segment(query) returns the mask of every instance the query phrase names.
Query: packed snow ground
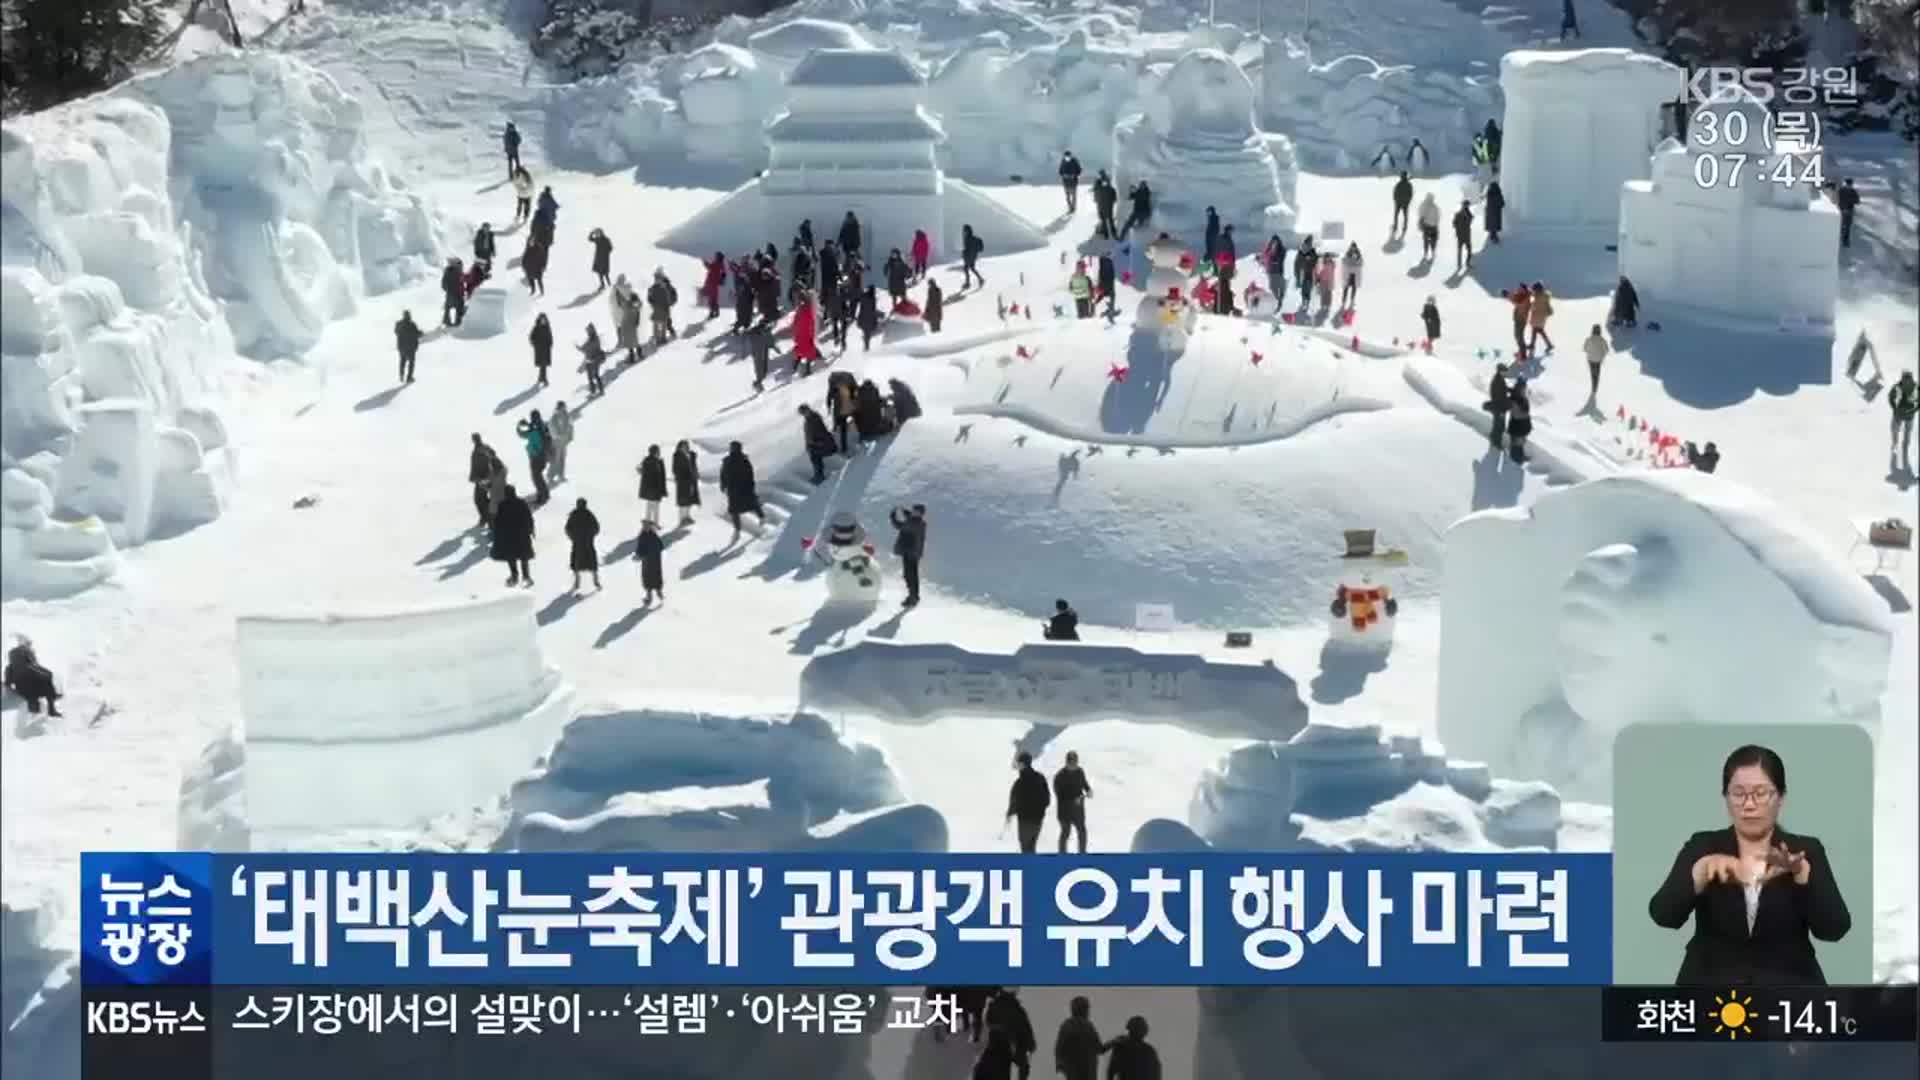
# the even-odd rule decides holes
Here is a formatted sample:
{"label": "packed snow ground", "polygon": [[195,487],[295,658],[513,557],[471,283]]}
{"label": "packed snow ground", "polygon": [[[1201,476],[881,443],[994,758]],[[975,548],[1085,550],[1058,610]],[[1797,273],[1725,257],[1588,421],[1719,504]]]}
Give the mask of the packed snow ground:
{"label": "packed snow ground", "polygon": [[[609,556],[637,522],[632,469],[645,447],[722,431],[752,396],[743,355],[691,306],[692,260],[651,250],[650,239],[714,201],[715,191],[540,169],[542,125],[523,121],[536,167],[563,204],[548,299],[562,362],[552,390],[533,390],[522,314],[502,337],[476,342],[435,334],[422,349],[418,383],[395,387],[390,326],[403,306],[429,327],[439,299],[431,280],[367,301],[299,361],[237,362],[219,374],[230,436],[240,453],[227,512],[213,525],[129,552],[119,580],[61,603],[8,602],[7,626],[29,632],[70,693],[68,719],[34,730],[5,714],[8,886],[70,897],[57,941],[78,932],[71,896],[80,848],[166,848],[177,842],[183,783],[204,748],[240,725],[233,617],[255,611],[380,609],[497,595],[502,576],[473,531],[465,470],[468,432],[485,434],[527,489],[511,421],[529,408],[585,400],[569,346],[606,313],[592,286],[584,233],[600,225],[616,238],[615,268],[638,280],[662,265],[681,286],[684,339],[619,375],[581,418],[566,483],[539,517],[540,647],[591,704],[642,709],[666,696],[713,710],[789,707],[801,668],[817,652],[864,637],[1002,650],[1037,636],[1036,615],[1062,594],[1082,605],[1088,640],[1219,654],[1220,628],[1260,615],[1252,651],[1298,678],[1318,721],[1376,722],[1431,737],[1439,614],[1418,581],[1435,570],[1448,515],[1527,500],[1553,477],[1487,465],[1477,436],[1409,395],[1384,414],[1427,434],[1402,453],[1428,456],[1361,467],[1343,439],[1368,444],[1370,414],[1330,416],[1270,445],[1177,447],[1172,457],[1097,436],[1100,419],[942,416],[970,398],[945,357],[876,350],[874,363],[929,388],[929,417],[864,470],[869,511],[914,496],[933,507],[926,603],[902,615],[890,603],[855,626],[820,622],[821,581],[797,572],[796,541],[824,520],[824,499],[756,447],[762,491],[780,509],[766,535],[733,545],[710,485],[701,518],[669,541],[667,604],[642,611],[635,567],[610,560],[604,592],[569,599],[559,523],[572,498],[586,496],[601,516]],[[1641,331],[1609,362],[1596,414],[1582,410],[1587,394],[1576,343],[1604,314],[1612,255],[1538,250],[1516,236],[1458,277],[1386,239],[1387,181],[1302,175],[1303,228],[1342,219],[1369,259],[1355,330],[1375,345],[1417,336],[1420,300],[1438,296],[1447,326],[1438,359],[1481,382],[1508,335],[1501,289],[1523,279],[1555,286],[1559,350],[1535,379],[1537,442],[1603,456],[1616,449],[1616,407],[1726,452],[1720,475],[1765,490],[1842,556],[1854,543],[1850,518],[1915,515],[1912,474],[1885,468],[1886,405],[1839,374],[1855,331],[1870,328],[1890,380],[1920,342],[1911,274],[1914,180],[1908,148],[1860,140],[1838,149],[1867,191],[1859,246],[1845,265],[1835,355],[1799,366],[1769,355],[1770,340],[1728,342]],[[436,208],[465,225],[512,217],[496,154],[499,118],[531,115],[524,48],[497,20],[471,13],[447,25],[372,15],[378,38],[324,37],[309,56],[375,109],[372,142]],[[953,850],[1002,850],[1000,783],[1013,745],[1037,745],[1043,769],[1079,750],[1097,792],[1089,813],[1094,848],[1121,851],[1150,818],[1184,819],[1200,775],[1239,743],[1124,721],[1085,725],[1050,739],[1019,717],[955,719],[911,728],[848,715],[846,733],[884,747],[904,798],[939,810]],[[1872,580],[1898,618],[1877,754],[1876,976],[1915,977],[1915,865],[1916,569],[1911,561]],[[1323,666],[1319,582],[1330,592],[1338,564],[1307,545],[1403,507],[1430,507],[1405,518],[1414,565],[1382,576],[1409,593],[1389,662],[1353,692]],[[1103,326],[1054,323],[1051,305],[1066,302],[1064,267],[1091,232],[1091,208],[1059,222],[1059,192],[1048,186],[992,192],[1034,223],[1055,222],[1049,250],[984,261],[989,287],[960,299],[951,266],[947,339],[997,333],[995,294],[1037,306],[1032,342],[1099,372],[1115,357]],[[1363,511],[1328,511],[1273,553],[1275,523],[1237,521],[1231,498],[1196,507],[1182,463],[1239,476],[1251,495],[1284,454],[1309,458],[1328,480],[1274,483],[1291,505],[1339,505],[1333,482],[1366,494]],[[1226,613],[1179,559],[1209,537],[1300,564],[1263,610]],[[1151,1011],[1169,1060],[1193,1061],[1194,1017],[1104,991],[1096,1015],[1110,1028],[1130,1011]],[[1103,538],[1048,535],[1062,514],[1104,521],[1134,597],[1115,592],[1116,568],[1083,552]],[[1123,630],[1133,600],[1172,599],[1193,627],[1162,636]],[[1022,529],[1030,567],[994,587],[1003,550],[975,518]],[[777,378],[764,405],[794,452],[790,403],[820,398],[820,378],[794,389]],[[977,453],[972,504],[900,462],[951,467]],[[465,846],[492,842],[487,821],[449,823],[423,842]],[[884,1078],[888,1062],[929,1061],[927,1048],[879,1041],[872,1066]],[[1042,994],[1034,1019],[1049,1029],[1066,995]],[[1569,826],[1564,846],[1605,845],[1606,833]],[[1461,180],[1424,180],[1451,207]],[[1344,364],[1376,363],[1321,341]],[[1660,297],[1647,296],[1643,319],[1660,319]],[[1057,463],[1074,453],[1084,462],[1072,478]],[[839,363],[866,371],[857,346]],[[500,265],[520,246],[507,232]],[[466,228],[445,239],[464,254]]]}

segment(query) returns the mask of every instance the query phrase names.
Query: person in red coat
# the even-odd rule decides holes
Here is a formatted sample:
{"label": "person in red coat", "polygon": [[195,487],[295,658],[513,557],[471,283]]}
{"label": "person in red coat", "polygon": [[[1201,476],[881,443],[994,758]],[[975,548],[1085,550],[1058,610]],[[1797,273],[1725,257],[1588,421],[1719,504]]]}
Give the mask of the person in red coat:
{"label": "person in red coat", "polygon": [[917,280],[926,276],[930,259],[930,239],[924,230],[916,230],[910,248],[910,256],[914,278]]}
{"label": "person in red coat", "polygon": [[705,274],[701,292],[709,308],[709,319],[719,317],[721,289],[728,277],[728,265],[723,253],[716,251],[712,259],[703,263]]}
{"label": "person in red coat", "polygon": [[794,367],[802,376],[810,375],[812,364],[821,357],[816,343],[817,315],[811,291],[803,288],[798,294],[792,327],[794,347]]}

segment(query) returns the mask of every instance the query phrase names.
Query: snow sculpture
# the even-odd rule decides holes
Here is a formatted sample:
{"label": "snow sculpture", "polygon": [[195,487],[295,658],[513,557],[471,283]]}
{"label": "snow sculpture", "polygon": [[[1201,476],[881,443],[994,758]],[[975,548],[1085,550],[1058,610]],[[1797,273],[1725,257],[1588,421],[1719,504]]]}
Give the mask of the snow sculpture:
{"label": "snow sculpture", "polygon": [[1293,234],[1296,215],[1291,193],[1298,182],[1289,143],[1284,170],[1269,146],[1273,138],[1258,130],[1255,121],[1255,90],[1249,78],[1231,58],[1214,48],[1189,51],[1168,72],[1147,99],[1145,114],[1121,122],[1114,130],[1115,181],[1123,194],[1132,183],[1145,178],[1155,191],[1154,226],[1179,236],[1200,235],[1208,205],[1216,208],[1223,223],[1234,225],[1249,241],[1272,233]]}
{"label": "snow sculpture", "polygon": [[1683,316],[1745,328],[1784,329],[1832,335],[1839,273],[1838,209],[1816,192],[1818,150],[1773,143],[1771,118],[1765,105],[1738,88],[1694,110],[1689,141],[1667,140],[1652,157],[1652,179],[1627,181],[1619,194],[1619,269],[1645,295],[1658,297],[1666,319]]}
{"label": "snow sculpture", "polygon": [[1617,227],[1622,183],[1647,177],[1648,156],[1666,132],[1665,106],[1684,93],[1685,75],[1680,68],[1657,58],[1623,49],[1585,49],[1566,51],[1517,50],[1503,56],[1500,82],[1506,98],[1499,174],[1506,199],[1509,228],[1537,233],[1545,229],[1612,234]]}
{"label": "snow sculpture", "polygon": [[825,536],[808,541],[809,554],[826,567],[829,602],[836,605],[869,606],[877,602],[882,580],[879,563],[874,559],[875,550],[852,511],[843,511],[834,515]]}
{"label": "snow sculpture", "polygon": [[536,641],[533,603],[522,594],[474,602],[386,613],[243,617],[238,621],[236,648],[245,721],[247,812],[251,833],[289,843],[332,829],[406,829],[442,815],[492,803],[549,750],[572,713],[572,692],[542,657]]}
{"label": "snow sculpture", "polygon": [[761,127],[778,107],[781,74],[742,47],[715,42],[689,53],[681,68],[680,105],[685,121],[685,147],[689,162],[760,168],[767,156]]}
{"label": "snow sculpture", "polygon": [[896,50],[816,49],[794,67],[787,80],[788,107],[767,126],[768,166],[763,174],[665,235],[662,247],[707,258],[714,250],[758,249],[769,236],[791,236],[803,219],[812,221],[817,238],[831,237],[849,210],[861,220],[869,263],[878,262],[892,246],[905,248],[916,229],[928,231],[936,259],[958,252],[962,227],[970,224],[992,255],[1045,246],[1045,234],[968,186],[945,177],[935,151],[946,134],[921,104],[926,79],[913,62]]}
{"label": "snow sculpture", "polygon": [[1785,721],[1878,724],[1893,629],[1885,605],[1864,581],[1813,541],[1782,524],[1784,512],[1758,496],[1705,473],[1668,470],[1612,476],[1549,492],[1528,509],[1486,511],[1463,518],[1447,533],[1438,707],[1440,736],[1453,748],[1491,762],[1500,774],[1547,781],[1572,799],[1604,802],[1610,798],[1610,747],[1617,730],[1635,721],[1662,720],[1739,725]]}
{"label": "snow sculpture", "polygon": [[[1390,150],[1392,168],[1410,168],[1416,176],[1469,160],[1471,139],[1485,120],[1501,113],[1500,92],[1493,78],[1466,70],[1450,71],[1432,55],[1410,65],[1383,58],[1377,50],[1365,56],[1321,42],[1327,62],[1316,63],[1309,48],[1296,38],[1273,34],[1265,45],[1261,79],[1263,123],[1271,130],[1286,130],[1304,166],[1326,171],[1389,170],[1389,160],[1380,157],[1383,148]],[[1428,155],[1408,165],[1412,138],[1417,133]],[[1376,49],[1392,37],[1366,31]],[[1447,49],[1449,61],[1459,61],[1475,54]],[[1429,123],[1429,117],[1451,117],[1450,122]],[[1403,35],[1411,40],[1422,40],[1417,31]],[[1316,22],[1316,37],[1324,32]]]}
{"label": "snow sculpture", "polygon": [[856,28],[848,23],[816,18],[796,18],[784,21],[752,34],[746,40],[746,46],[756,56],[764,59],[776,67],[780,73],[792,70],[814,53],[821,50],[856,51],[875,49],[874,44]]}
{"label": "snow sculpture", "polygon": [[468,298],[466,311],[461,321],[451,332],[456,337],[466,339],[489,337],[504,333],[510,320],[509,308],[514,305],[515,297],[526,295],[501,283],[490,283],[478,286]]}
{"label": "snow sculpture", "polygon": [[1150,268],[1143,297],[1137,310],[1135,326],[1137,332],[1155,335],[1163,349],[1171,355],[1184,351],[1196,324],[1197,310],[1185,290],[1188,278],[1186,265],[1192,257],[1164,233],[1148,244],[1144,252]]}

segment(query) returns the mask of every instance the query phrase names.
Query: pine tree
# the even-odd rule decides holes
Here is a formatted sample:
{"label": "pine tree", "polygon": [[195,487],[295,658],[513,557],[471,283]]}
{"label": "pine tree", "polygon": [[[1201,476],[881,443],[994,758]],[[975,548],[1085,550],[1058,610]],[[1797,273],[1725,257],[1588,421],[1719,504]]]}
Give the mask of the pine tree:
{"label": "pine tree", "polygon": [[4,66],[0,73],[7,108],[37,109],[109,86],[130,74],[135,64],[161,39],[166,21],[159,6],[147,0],[12,0],[5,14]]}

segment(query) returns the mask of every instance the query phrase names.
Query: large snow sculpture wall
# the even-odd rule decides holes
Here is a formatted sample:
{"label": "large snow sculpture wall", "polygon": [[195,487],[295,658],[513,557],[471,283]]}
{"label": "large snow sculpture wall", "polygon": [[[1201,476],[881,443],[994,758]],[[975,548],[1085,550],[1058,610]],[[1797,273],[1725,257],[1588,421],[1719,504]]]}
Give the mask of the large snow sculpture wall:
{"label": "large snow sculpture wall", "polygon": [[1563,51],[1519,50],[1506,54],[1501,63],[1501,84],[1506,100],[1500,173],[1511,228],[1613,234],[1618,221],[1621,184],[1648,176],[1648,156],[1666,133],[1662,108],[1684,92],[1683,70],[1660,59],[1621,48]]}
{"label": "large snow sculpture wall", "polygon": [[225,299],[238,348],[251,355],[299,354],[312,347],[327,323],[354,312],[359,294],[386,292],[437,268],[443,259],[438,226],[426,205],[367,156],[361,106],[328,75],[288,56],[251,50],[210,55],[128,83],[124,93],[164,109],[173,128],[173,195],[203,239],[207,280],[215,296]]}
{"label": "large snow sculpture wall", "polygon": [[1668,320],[1681,314],[1761,329],[1785,328],[1832,335],[1839,273],[1838,209],[1802,179],[1814,175],[1808,158],[1820,153],[1769,144],[1770,120],[1766,106],[1742,90],[1695,108],[1687,143],[1668,139],[1652,159],[1652,179],[1625,183],[1620,195],[1619,268],[1647,295],[1656,296]]}
{"label": "large snow sculpture wall", "polygon": [[1277,160],[1271,141],[1255,124],[1256,93],[1249,78],[1228,55],[1212,48],[1188,52],[1170,69],[1147,101],[1145,114],[1122,122],[1114,130],[1116,183],[1123,192],[1137,180],[1146,179],[1154,191],[1154,228],[1190,238],[1201,235],[1208,205],[1216,208],[1223,224],[1235,225],[1242,251],[1255,251],[1269,233],[1293,233],[1297,176],[1290,145],[1282,140],[1283,156]]}
{"label": "large snow sculpture wall", "polygon": [[539,654],[531,599],[518,594],[450,606],[381,614],[247,617],[239,620],[236,647],[245,720],[247,818],[252,834],[288,839],[339,828],[400,829],[496,801],[551,748],[571,714],[571,692]]}
{"label": "large snow sculpture wall", "polygon": [[171,134],[167,117],[155,108],[116,96],[93,98],[23,118],[0,131],[4,200],[0,207],[0,446],[0,590],[8,597],[65,595],[88,587],[114,572],[116,548],[210,521],[221,510],[216,481],[224,474],[226,435],[218,417],[200,406],[221,361],[234,351],[226,322],[200,280],[190,251],[191,230],[178,220],[168,196]]}
{"label": "large snow sculpture wall", "polygon": [[[1369,168],[1384,147],[1390,148],[1395,162],[1404,167],[1412,139],[1418,136],[1430,157],[1414,174],[1453,171],[1469,160],[1472,135],[1501,111],[1501,93],[1491,75],[1443,70],[1432,65],[1387,64],[1366,55],[1326,52],[1333,60],[1317,63],[1307,45],[1294,38],[1275,34],[1266,43],[1260,78],[1263,126],[1272,131],[1286,131],[1305,166],[1321,170],[1355,171]],[[1382,159],[1376,169],[1387,172],[1389,165]]]}
{"label": "large snow sculpture wall", "polygon": [[1785,722],[1843,722],[1877,726],[1893,630],[1885,604],[1856,573],[1785,523],[1785,512],[1750,491],[1693,470],[1620,474],[1549,492],[1527,509],[1485,511],[1463,519],[1447,532],[1438,700],[1440,737],[1450,749],[1490,763],[1498,775],[1548,781],[1571,800],[1610,801],[1612,737],[1630,722],[1660,720],[1739,725]]}

